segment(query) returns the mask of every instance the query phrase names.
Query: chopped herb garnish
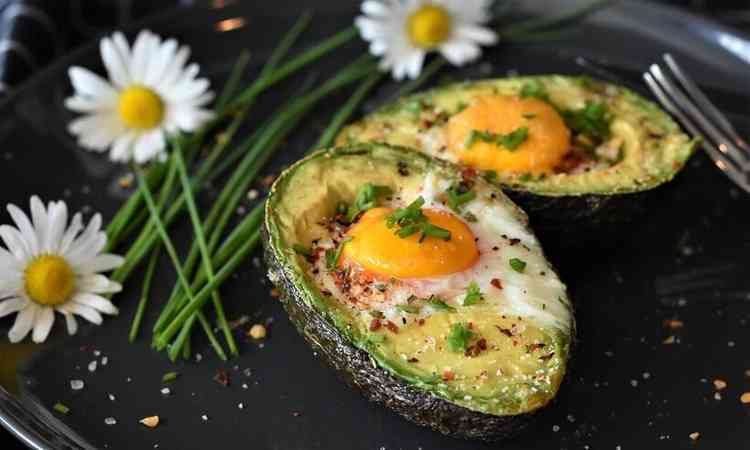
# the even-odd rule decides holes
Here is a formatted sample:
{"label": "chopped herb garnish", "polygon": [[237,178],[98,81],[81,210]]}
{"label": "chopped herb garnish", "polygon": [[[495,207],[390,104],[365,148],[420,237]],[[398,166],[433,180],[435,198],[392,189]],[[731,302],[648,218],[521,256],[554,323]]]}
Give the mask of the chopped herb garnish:
{"label": "chopped herb garnish", "polygon": [[485,171],[483,176],[486,181],[491,182],[495,182],[497,179],[497,172],[493,170],[487,170],[489,171]]}
{"label": "chopped herb garnish", "polygon": [[467,288],[467,292],[464,298],[463,303],[464,306],[468,306],[473,305],[479,303],[484,300],[483,294],[481,292],[478,285],[475,281],[469,283]]}
{"label": "chopped herb garnish", "polygon": [[434,309],[438,311],[442,311],[455,312],[456,310],[455,308],[449,305],[441,298],[433,295],[428,299],[427,304],[431,306]]}
{"label": "chopped herb garnish", "polygon": [[420,244],[428,237],[433,237],[444,240],[450,240],[451,234],[449,230],[430,224],[421,209],[425,202],[424,199],[420,196],[405,208],[398,208],[386,218],[388,227],[391,228],[398,224],[399,228],[394,232],[398,237],[405,238],[419,232],[421,233],[419,240]]}
{"label": "chopped herb garnish", "polygon": [[528,137],[529,131],[527,127],[521,127],[507,134],[495,133],[487,131],[472,130],[466,141],[465,146],[468,149],[472,147],[477,141],[481,141],[503,147],[511,151],[516,150]]}
{"label": "chopped herb garnish", "polygon": [[307,257],[309,257],[313,254],[310,248],[305,246],[301,244],[295,243],[292,247],[295,252],[299,255]]}
{"label": "chopped herb garnish", "polygon": [[476,198],[476,193],[471,190],[466,188],[463,184],[459,183],[451,186],[445,193],[447,197],[447,203],[450,209],[457,213],[460,213],[463,206]]}
{"label": "chopped herb garnish", "polygon": [[514,270],[519,273],[524,273],[527,263],[524,261],[520,259],[516,258],[511,258],[509,261],[510,267]]}
{"label": "chopped herb garnish", "polygon": [[447,338],[448,349],[453,352],[462,353],[468,348],[470,340],[476,336],[476,333],[470,330],[466,324],[462,323],[456,323],[452,325],[450,333]]}
{"label": "chopped herb garnish", "polygon": [[417,314],[420,312],[420,308],[415,305],[405,304],[403,305],[396,305],[396,308],[400,311],[411,314]]}
{"label": "chopped herb garnish", "polygon": [[406,102],[404,105],[404,109],[416,115],[419,115],[422,111],[424,107],[424,106],[421,101],[422,100],[413,100]]}
{"label": "chopped herb garnish", "polygon": [[519,181],[526,182],[530,181],[533,179],[533,175],[529,172],[527,172],[519,176]]}
{"label": "chopped herb garnish", "polygon": [[326,266],[329,270],[333,270],[337,267],[344,245],[353,239],[350,236],[343,239],[335,249],[330,249],[326,250]]}
{"label": "chopped herb garnish", "polygon": [[562,111],[562,115],[567,127],[575,133],[588,136],[599,142],[606,140],[609,136],[610,132],[610,125],[611,117],[605,104],[597,102],[587,102],[584,108],[577,110],[568,110]]}
{"label": "chopped herb garnish", "polygon": [[53,409],[57,412],[63,414],[67,414],[71,411],[70,410],[67,406],[61,403],[55,403],[57,404],[53,405]]}
{"label": "chopped herb garnish", "polygon": [[378,198],[389,195],[393,192],[389,186],[375,185],[371,183],[365,183],[358,191],[353,204],[348,209],[346,215],[347,221],[350,222],[354,221],[359,214],[377,206]]}
{"label": "chopped herb garnish", "polygon": [[541,81],[535,80],[531,80],[522,86],[520,93],[522,98],[528,98],[530,97],[537,98],[543,101],[548,102],[550,101],[549,96],[547,92],[545,87]]}
{"label": "chopped herb garnish", "polygon": [[455,114],[457,114],[461,112],[467,108],[468,107],[468,103],[461,101],[463,102],[459,102],[456,109]]}
{"label": "chopped herb garnish", "polygon": [[164,374],[162,378],[162,383],[167,383],[173,381],[179,376],[179,372],[169,372],[165,374]]}

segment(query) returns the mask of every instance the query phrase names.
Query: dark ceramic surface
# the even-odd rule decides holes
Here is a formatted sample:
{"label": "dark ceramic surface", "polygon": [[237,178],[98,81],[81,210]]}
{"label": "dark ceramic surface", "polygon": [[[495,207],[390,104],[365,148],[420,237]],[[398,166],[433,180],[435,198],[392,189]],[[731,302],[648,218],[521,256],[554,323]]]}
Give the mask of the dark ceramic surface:
{"label": "dark ceramic surface", "polygon": [[[244,446],[261,449],[341,449],[617,448],[694,448],[688,434],[698,430],[702,448],[745,448],[750,438],[748,408],[740,404],[739,395],[750,389],[748,345],[750,312],[750,283],[746,264],[750,248],[750,199],[737,190],[699,153],[675,183],[654,195],[648,213],[623,232],[622,243],[611,249],[588,247],[573,254],[553,254],[576,302],[579,338],[571,374],[558,399],[527,432],[509,442],[493,446],[453,440],[409,424],[388,410],[370,404],[338,380],[312,353],[291,326],[253,257],[223,290],[231,318],[247,314],[254,322],[274,318],[265,346],[244,342],[240,358],[222,365],[203,342],[195,343],[204,360],[173,365],[150,349],[147,337],[130,346],[125,339],[138,294],[139,275],[134,276],[117,300],[122,314],[102,327],[84,327],[77,337],[66,339],[59,323],[49,346],[35,351],[19,373],[20,396],[27,408],[40,414],[58,401],[70,406],[71,413],[52,423],[61,433],[78,434],[95,447],[189,449]],[[746,135],[750,135],[747,86],[750,40],[710,22],[669,9],[625,1],[612,9],[594,16],[567,42],[496,48],[481,66],[463,71],[446,71],[444,75],[459,79],[468,75],[499,76],[510,71],[580,73],[572,58],[581,55],[609,60],[620,75],[638,84],[637,71],[666,50],[673,51],[714,95]],[[70,63],[95,66],[99,55],[91,45],[56,63],[0,108],[0,184],[3,202],[22,204],[35,192],[48,199],[65,198],[73,209],[92,208],[110,217],[125,195],[115,181],[122,171],[96,156],[78,150],[63,128],[69,116],[60,103],[69,90],[65,70]],[[297,13],[312,2],[274,1],[274,11],[265,11],[249,2],[219,8],[165,13],[146,24],[157,32],[178,37],[194,47],[194,58],[218,86],[241,48],[251,48],[258,64]],[[307,147],[345,93],[318,110],[276,157],[269,173],[294,160]],[[316,6],[317,14],[307,38],[309,43],[351,23],[355,2],[332,2]],[[260,120],[276,101],[294,91],[296,82],[288,82],[267,97],[250,121]],[[358,44],[310,70],[324,76],[334,64],[343,64],[361,48]],[[167,270],[153,293],[153,305],[165,300],[173,281]],[[176,369],[181,375],[167,396],[160,394],[162,374]],[[241,17],[246,25],[230,32],[217,33],[218,21]],[[139,418],[156,414],[164,420],[157,430],[138,425]],[[539,1],[525,7],[556,12],[564,2]],[[218,368],[227,369],[231,384],[226,388],[212,380]],[[721,378],[728,383],[719,400],[714,398],[713,378]],[[664,319],[682,319],[685,328],[673,331],[663,325]],[[72,392],[70,379],[85,380],[84,390]],[[101,363],[93,374],[86,367],[96,358]],[[11,320],[0,321],[0,333],[11,326]],[[115,417],[117,425],[105,425],[106,417]],[[150,324],[156,309],[152,307],[145,323]],[[0,354],[8,354],[7,344],[0,344]],[[674,335],[675,344],[662,343]]]}

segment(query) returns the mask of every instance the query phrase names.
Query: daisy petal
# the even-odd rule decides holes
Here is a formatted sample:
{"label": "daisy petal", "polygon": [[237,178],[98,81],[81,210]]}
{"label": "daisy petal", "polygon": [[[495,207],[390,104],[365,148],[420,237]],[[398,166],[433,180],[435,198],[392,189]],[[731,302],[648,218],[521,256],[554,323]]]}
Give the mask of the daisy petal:
{"label": "daisy petal", "polygon": [[18,261],[25,261],[33,256],[29,251],[26,243],[23,239],[20,232],[14,228],[8,225],[2,225],[0,228],[0,237],[3,241],[6,247],[15,257]]}
{"label": "daisy petal", "polygon": [[453,65],[460,66],[476,59],[481,55],[481,50],[478,45],[470,41],[460,40],[451,41],[441,46],[440,51],[443,56]]}
{"label": "daisy petal", "polygon": [[65,318],[66,322],[66,327],[69,335],[74,335],[77,333],[78,327],[77,321],[72,313],[68,312],[57,310],[62,313]]}
{"label": "daisy petal", "polygon": [[28,247],[28,249],[32,255],[38,254],[40,247],[36,232],[28,216],[18,207],[12,204],[7,204],[7,210],[16,225]]}
{"label": "daisy petal", "polygon": [[100,52],[103,62],[108,74],[109,78],[115,86],[121,89],[126,88],[129,84],[130,80],[127,63],[129,62],[125,58],[120,52],[113,39],[106,37],[100,41]]}
{"label": "daisy petal", "polygon": [[386,5],[380,1],[372,0],[367,0],[362,3],[361,8],[362,13],[371,16],[381,18],[387,17],[391,13],[391,9]]}
{"label": "daisy petal", "polygon": [[100,313],[92,307],[85,305],[73,302],[69,302],[57,308],[65,312],[66,312],[78,315],[82,317],[88,321],[97,325],[99,325],[102,323],[103,319]]}
{"label": "daisy petal", "polygon": [[67,228],[60,241],[58,248],[59,253],[66,254],[71,244],[80,231],[83,229],[82,220],[82,216],[80,213],[76,213],[73,218],[71,222],[69,227]]}
{"label": "daisy petal", "polygon": [[85,68],[74,66],[69,69],[68,73],[74,88],[78,94],[95,98],[100,98],[105,101],[115,101],[117,96],[116,92],[107,81]]}
{"label": "daisy petal", "polygon": [[157,129],[140,136],[136,140],[133,151],[134,161],[139,164],[142,164],[152,159],[165,150],[165,141],[163,133],[161,130]]}
{"label": "daisy petal", "polygon": [[118,255],[110,254],[99,254],[92,259],[85,262],[77,268],[79,273],[89,273],[108,272],[122,265],[124,261],[124,258]]}
{"label": "daisy petal", "polygon": [[120,284],[110,280],[106,276],[99,274],[93,274],[83,277],[77,284],[80,292],[85,292],[97,294],[103,294],[120,292],[123,288]]}
{"label": "daisy petal", "polygon": [[186,46],[182,46],[175,55],[174,59],[165,72],[162,79],[161,79],[156,87],[157,91],[165,91],[170,86],[176,82],[180,77],[186,64],[190,54],[190,48]]}
{"label": "daisy petal", "polygon": [[0,302],[0,318],[4,317],[11,314],[15,313],[25,308],[28,302],[21,298],[12,298]]}
{"label": "daisy petal", "polygon": [[54,323],[54,309],[47,307],[40,307],[37,311],[34,321],[32,337],[33,342],[38,343],[44,342],[48,336]]}
{"label": "daisy petal", "polygon": [[169,65],[173,63],[173,59],[178,47],[177,41],[173,39],[169,39],[162,44],[155,52],[149,64],[144,80],[144,84],[148,86],[155,87],[163,77]]}
{"label": "daisy petal", "polygon": [[473,41],[482,45],[493,45],[497,43],[498,39],[497,33],[496,33],[488,28],[469,24],[464,24],[456,28],[455,33],[457,39]]}
{"label": "daisy petal", "polygon": [[38,307],[32,303],[28,303],[25,308],[21,310],[16,317],[14,324],[8,334],[9,339],[11,343],[17,343],[23,340],[31,330],[34,324],[34,321]]}
{"label": "daisy petal", "polygon": [[82,293],[78,293],[73,297],[72,301],[76,304],[88,306],[102,313],[112,315],[118,314],[118,309],[108,300],[103,297],[94,294]]}
{"label": "daisy petal", "polygon": [[132,49],[132,56],[130,69],[132,82],[137,83],[143,83],[148,64],[148,58],[150,55],[154,39],[158,39],[148,30],[142,30],[137,36]]}
{"label": "daisy petal", "polygon": [[65,107],[73,111],[81,113],[91,113],[109,110],[116,107],[116,98],[109,98],[110,101],[106,101],[107,99],[96,97],[83,97],[79,95],[74,95],[74,96],[66,98],[64,102]]}
{"label": "daisy petal", "polygon": [[113,144],[110,153],[111,160],[117,162],[128,162],[132,156],[133,145],[136,139],[137,135],[135,132],[128,132],[118,137]]}

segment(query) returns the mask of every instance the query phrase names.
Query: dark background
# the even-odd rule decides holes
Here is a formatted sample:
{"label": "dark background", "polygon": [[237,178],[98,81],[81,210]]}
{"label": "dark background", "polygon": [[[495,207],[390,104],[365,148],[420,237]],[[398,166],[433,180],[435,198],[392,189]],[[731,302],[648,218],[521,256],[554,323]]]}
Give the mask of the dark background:
{"label": "dark background", "polygon": [[[0,0],[0,93],[7,93],[54,59],[105,31],[124,26],[152,14],[174,6],[183,5],[188,6],[195,0],[159,0],[155,1],[141,0]],[[658,0],[711,17],[724,23],[750,32],[750,6],[747,1],[727,0]],[[22,448],[9,434],[0,428],[0,449]]]}

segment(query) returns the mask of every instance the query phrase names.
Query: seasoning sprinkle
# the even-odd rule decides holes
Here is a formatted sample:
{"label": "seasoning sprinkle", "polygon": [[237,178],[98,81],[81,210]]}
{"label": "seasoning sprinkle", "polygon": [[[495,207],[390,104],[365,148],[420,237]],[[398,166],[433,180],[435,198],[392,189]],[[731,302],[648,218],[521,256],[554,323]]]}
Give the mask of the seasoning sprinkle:
{"label": "seasoning sprinkle", "polygon": [[70,386],[72,390],[76,391],[80,390],[84,388],[84,384],[83,380],[75,379],[70,381]]}
{"label": "seasoning sprinkle", "polygon": [[138,422],[149,428],[155,428],[159,425],[160,421],[160,420],[159,416],[150,416],[142,419]]}

